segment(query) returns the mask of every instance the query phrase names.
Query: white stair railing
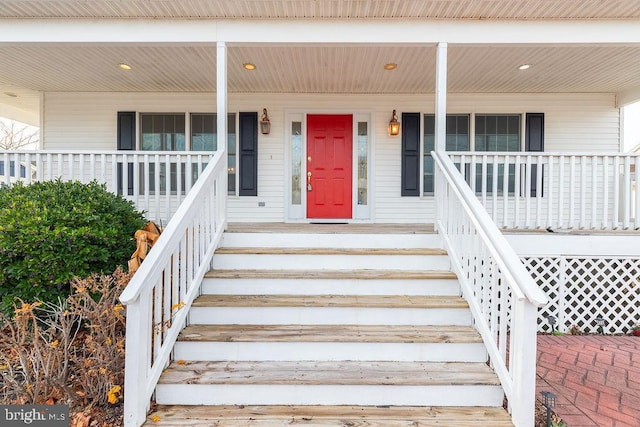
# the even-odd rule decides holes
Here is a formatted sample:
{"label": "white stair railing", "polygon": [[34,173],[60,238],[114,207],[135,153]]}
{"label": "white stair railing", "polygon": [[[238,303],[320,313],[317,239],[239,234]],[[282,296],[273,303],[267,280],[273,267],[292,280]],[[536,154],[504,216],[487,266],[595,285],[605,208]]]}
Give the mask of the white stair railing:
{"label": "white stair railing", "polygon": [[568,152],[560,153],[470,152],[449,152],[449,156],[498,227],[533,229],[590,229],[599,230],[622,229],[640,229],[640,153],[590,153]]}
{"label": "white stair railing", "polygon": [[142,151],[71,151],[49,150],[35,151],[16,150],[12,151],[0,151],[0,187],[13,185],[17,182],[29,183],[59,179],[66,181],[74,180],[86,183],[93,180],[106,184],[107,190],[122,195],[128,200],[132,201],[137,209],[144,211],[148,219],[166,223],[172,216],[207,164],[213,156],[214,152]]}
{"label": "white stair railing", "polygon": [[507,398],[515,427],[530,427],[534,425],[536,356],[537,308],[547,303],[547,298],[537,286],[515,253],[509,245],[447,154],[432,152],[436,167],[437,230],[441,235],[453,267],[460,281],[463,295],[469,304],[475,324],[487,348],[491,364],[499,378]]}
{"label": "white stair railing", "polygon": [[127,307],[124,406],[124,426],[138,427],[144,422],[152,394],[162,372],[170,362],[172,349],[179,333],[185,324],[188,312],[195,297],[199,294],[201,281],[210,267],[211,259],[226,226],[226,188],[227,184],[226,153],[217,152],[211,160],[120,297],[120,301]]}

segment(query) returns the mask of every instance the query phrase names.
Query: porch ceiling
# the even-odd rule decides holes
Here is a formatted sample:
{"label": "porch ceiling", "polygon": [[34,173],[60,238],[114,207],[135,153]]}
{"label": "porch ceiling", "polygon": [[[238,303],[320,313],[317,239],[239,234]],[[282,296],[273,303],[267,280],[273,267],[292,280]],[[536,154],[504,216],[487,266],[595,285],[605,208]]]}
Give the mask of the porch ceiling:
{"label": "porch ceiling", "polygon": [[[7,103],[7,93],[23,94],[52,91],[215,92],[216,49],[209,46],[146,45],[142,46],[104,45],[16,45],[0,47],[0,100]],[[229,70],[228,89],[230,93],[370,93],[393,94],[433,93],[435,77],[435,46],[275,46],[253,45],[249,46],[231,46],[228,51]],[[453,92],[479,93],[556,92],[621,92],[640,87],[640,45],[566,45],[520,45],[514,46],[450,45],[449,58],[448,91]],[[254,71],[243,70],[242,63],[253,62],[258,68]],[[384,71],[383,65],[391,62],[399,64],[395,71]],[[133,69],[125,72],[116,66],[120,63],[128,63]],[[529,70],[519,71],[518,65],[531,64]]]}
{"label": "porch ceiling", "polygon": [[450,19],[629,19],[640,17],[640,3],[635,0],[462,0],[453,1],[431,0],[302,0],[277,1],[273,0],[182,0],[178,1],[158,0],[3,0],[0,17],[17,18],[188,18],[192,19],[225,18],[295,19],[301,18],[352,19],[381,18],[388,19],[411,18]]}

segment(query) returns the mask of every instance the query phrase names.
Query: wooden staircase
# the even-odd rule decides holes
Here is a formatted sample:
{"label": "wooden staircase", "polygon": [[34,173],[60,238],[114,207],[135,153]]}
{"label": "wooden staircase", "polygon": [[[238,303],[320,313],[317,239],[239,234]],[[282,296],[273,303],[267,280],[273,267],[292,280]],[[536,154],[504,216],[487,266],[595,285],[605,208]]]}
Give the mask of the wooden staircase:
{"label": "wooden staircase", "polygon": [[202,295],[194,302],[189,315],[189,325],[182,332],[174,349],[174,361],[161,377],[156,389],[156,404],[146,424],[157,426],[273,426],[296,425],[337,426],[406,426],[429,425],[466,426],[512,426],[509,416],[502,407],[503,392],[497,378],[486,362],[486,349],[473,327],[467,303],[459,296],[459,286],[445,253],[440,249],[437,235],[397,226],[380,230],[375,227],[325,226],[293,227],[271,234],[266,226],[255,228],[237,225],[224,234],[222,247],[214,254],[213,269],[202,283]]}

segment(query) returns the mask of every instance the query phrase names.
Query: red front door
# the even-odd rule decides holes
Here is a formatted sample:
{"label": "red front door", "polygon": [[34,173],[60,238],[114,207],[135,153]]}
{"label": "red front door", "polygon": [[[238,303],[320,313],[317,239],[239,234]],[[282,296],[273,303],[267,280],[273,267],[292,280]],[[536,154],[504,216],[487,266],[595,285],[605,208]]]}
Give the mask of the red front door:
{"label": "red front door", "polygon": [[313,219],[352,219],[352,115],[307,115],[307,217]]}

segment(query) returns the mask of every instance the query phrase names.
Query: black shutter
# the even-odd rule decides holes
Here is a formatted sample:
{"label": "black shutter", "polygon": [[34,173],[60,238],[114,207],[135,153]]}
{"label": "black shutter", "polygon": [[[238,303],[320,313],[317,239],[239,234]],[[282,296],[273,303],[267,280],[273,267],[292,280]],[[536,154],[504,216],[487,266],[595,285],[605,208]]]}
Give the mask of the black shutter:
{"label": "black shutter", "polygon": [[239,161],[239,196],[258,196],[258,112],[239,112],[239,147],[238,151]]}
{"label": "black shutter", "polygon": [[419,196],[420,188],[420,113],[402,113],[402,137],[401,190],[401,196]]}
{"label": "black shutter", "polygon": [[[117,112],[117,150],[136,150],[136,140],[135,136],[136,132],[136,112]],[[117,163],[117,190],[118,194],[123,194],[123,174],[122,163]],[[133,179],[134,167],[133,163],[128,163],[128,174],[129,178],[127,188],[128,186],[128,195],[133,195]]]}
{"label": "black shutter", "polygon": [[[525,151],[530,152],[544,152],[544,113],[526,113],[525,138]],[[531,165],[531,192],[530,196],[535,198],[538,194],[537,181],[538,165]],[[539,195],[542,196],[542,187]],[[542,168],[539,173],[543,173]]]}

